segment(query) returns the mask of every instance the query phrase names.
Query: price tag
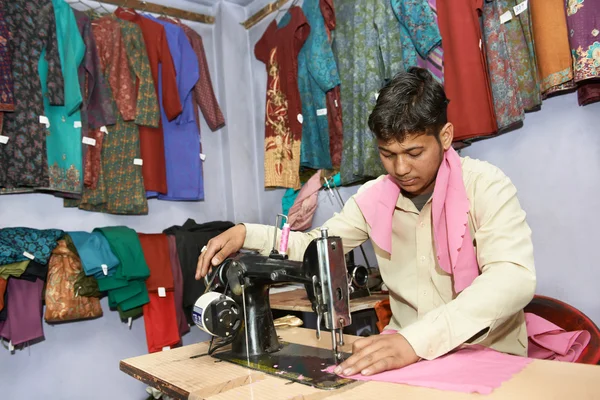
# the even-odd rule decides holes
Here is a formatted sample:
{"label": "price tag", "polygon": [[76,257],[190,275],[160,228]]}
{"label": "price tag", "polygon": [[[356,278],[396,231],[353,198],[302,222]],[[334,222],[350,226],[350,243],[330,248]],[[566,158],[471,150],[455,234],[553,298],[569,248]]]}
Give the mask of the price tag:
{"label": "price tag", "polygon": [[162,348],[162,351],[166,351],[171,349],[170,346],[166,346]]}
{"label": "price tag", "polygon": [[133,161],[134,164],[137,165],[142,166],[143,164],[143,160],[138,158],[135,158]]}
{"label": "price tag", "polygon": [[158,293],[159,297],[166,297],[166,291],[165,287],[159,287],[158,289]]}
{"label": "price tag", "polygon": [[503,24],[511,20],[512,19],[512,15],[509,9],[508,11],[503,14],[500,16],[500,20],[501,24]]}
{"label": "price tag", "polygon": [[74,128],[81,128],[82,126],[82,125],[81,121],[74,121]]}
{"label": "price tag", "polygon": [[102,126],[100,129],[100,132],[102,132],[106,134],[108,134],[108,131],[106,126]]}
{"label": "price tag", "polygon": [[327,109],[325,108],[321,109],[320,109],[316,111],[317,116],[323,116],[327,115]]}
{"label": "price tag", "polygon": [[515,16],[516,16],[527,10],[528,6],[528,1],[526,0],[513,7],[514,12]]}
{"label": "price tag", "polygon": [[94,146],[96,146],[96,140],[92,138],[87,137],[83,137],[82,140],[83,143],[87,145]]}
{"label": "price tag", "polygon": [[206,157],[206,155],[202,153],[200,153],[200,159],[203,161],[205,161]]}
{"label": "price tag", "polygon": [[479,43],[479,47],[481,51],[482,48],[482,41],[480,38]]}
{"label": "price tag", "polygon": [[303,121],[303,116],[302,114],[298,114],[297,117],[297,119],[302,125]]}
{"label": "price tag", "polygon": [[129,317],[128,320],[128,328],[131,329],[132,325],[132,317]]}
{"label": "price tag", "polygon": [[102,264],[101,267],[104,275],[107,275],[108,271],[108,266],[106,264]]}
{"label": "price tag", "polygon": [[375,100],[377,101],[379,96],[379,92],[376,92],[374,95]]}
{"label": "price tag", "polygon": [[9,137],[7,136],[0,135],[0,144],[7,144],[7,143],[9,139]]}
{"label": "price tag", "polygon": [[48,129],[50,125],[49,119],[46,116],[40,115],[39,117],[39,121],[41,124],[45,124]]}
{"label": "price tag", "polygon": [[32,260],[36,259],[35,258],[35,256],[27,252],[24,252],[23,255],[24,256],[29,259]]}
{"label": "price tag", "polygon": [[337,99],[334,99],[335,107],[338,108],[339,107]]}
{"label": "price tag", "polygon": [[14,351],[14,347],[11,340],[10,342],[9,340],[8,347],[9,352],[13,352]]}

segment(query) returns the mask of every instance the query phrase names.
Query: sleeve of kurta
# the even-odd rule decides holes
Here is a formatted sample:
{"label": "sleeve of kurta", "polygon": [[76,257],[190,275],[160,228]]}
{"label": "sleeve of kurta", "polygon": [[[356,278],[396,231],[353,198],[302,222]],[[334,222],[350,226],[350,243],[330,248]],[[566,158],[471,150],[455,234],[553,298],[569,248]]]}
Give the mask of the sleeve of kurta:
{"label": "sleeve of kurta", "polygon": [[112,60],[111,74],[109,81],[117,107],[123,118],[123,120],[128,121],[134,120],[136,115],[136,86],[132,79],[125,47],[122,36],[120,34],[115,37],[118,43],[107,44],[110,46],[115,46],[114,52],[115,60]]}
{"label": "sleeve of kurta", "polygon": [[67,38],[65,60],[65,65],[63,65],[65,81],[65,107],[68,115],[71,115],[81,107],[82,101],[82,94],[78,76],[78,69],[84,58],[85,54],[85,45],[79,31],[75,17],[71,9],[69,7],[63,15],[66,19],[67,31]]}
{"label": "sleeve of kurta", "polygon": [[421,57],[426,58],[433,49],[441,44],[441,35],[435,19],[434,13],[427,1],[415,0],[392,0],[392,6],[396,15],[400,22],[406,29],[414,46]]}
{"label": "sleeve of kurta", "polygon": [[328,39],[324,20],[319,8],[318,0],[311,0],[314,5],[313,9],[307,11],[307,15],[311,28],[311,33],[309,38],[306,43],[308,55],[308,69],[310,74],[317,83],[322,91],[326,92],[340,84],[340,80],[335,60],[331,46]]}
{"label": "sleeve of kurta", "polygon": [[474,215],[476,227],[474,238],[481,274],[453,300],[429,312],[417,321],[399,331],[411,345],[418,356],[429,360],[445,354],[465,342],[473,344],[482,342],[492,330],[502,327],[505,321],[523,309],[533,298],[536,286],[536,278],[530,229],[525,219],[525,213],[522,209],[516,196],[516,189],[509,179],[499,171],[496,176],[488,180],[481,179],[477,182],[472,208],[476,210]]}
{"label": "sleeve of kurta", "polygon": [[204,49],[202,38],[196,33],[197,39],[192,41],[193,46],[197,57],[199,69],[199,79],[194,88],[194,92],[195,98],[210,129],[215,131],[225,126],[225,120],[215,95],[212,84],[209,68]]}
{"label": "sleeve of kurta", "polygon": [[193,95],[193,89],[199,79],[199,71],[198,60],[190,43],[183,30],[179,27],[178,41],[178,45],[181,56],[180,61],[181,64],[179,70],[183,72],[178,79],[180,100],[183,107],[182,113],[178,118],[178,123],[185,123],[194,122],[195,118],[193,107],[194,107],[193,101],[188,101]]}
{"label": "sleeve of kurta", "polygon": [[172,57],[169,48],[164,28],[161,25],[161,33],[159,37],[159,53],[160,61],[162,64],[162,84],[163,106],[168,120],[171,121],[177,117],[182,111],[182,107],[179,96],[176,77],[176,73]]}
{"label": "sleeve of kurta", "polygon": [[55,15],[54,17],[53,7],[48,7],[47,18],[46,22],[47,26],[46,50],[45,55],[48,66],[48,71],[47,90],[48,99],[51,105],[59,106],[64,105],[65,97],[65,90],[64,81],[58,46]]}

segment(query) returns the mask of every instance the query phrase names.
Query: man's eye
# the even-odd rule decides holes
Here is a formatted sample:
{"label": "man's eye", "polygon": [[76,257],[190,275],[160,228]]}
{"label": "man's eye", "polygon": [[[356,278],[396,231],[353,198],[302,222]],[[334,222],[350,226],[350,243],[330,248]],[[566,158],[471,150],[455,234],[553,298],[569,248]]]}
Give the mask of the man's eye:
{"label": "man's eye", "polygon": [[411,157],[416,158],[420,156],[423,152],[421,151],[422,152],[414,153],[408,153]]}
{"label": "man's eye", "polygon": [[389,159],[393,157],[394,155],[394,153],[389,153],[391,154],[382,154],[384,157]]}

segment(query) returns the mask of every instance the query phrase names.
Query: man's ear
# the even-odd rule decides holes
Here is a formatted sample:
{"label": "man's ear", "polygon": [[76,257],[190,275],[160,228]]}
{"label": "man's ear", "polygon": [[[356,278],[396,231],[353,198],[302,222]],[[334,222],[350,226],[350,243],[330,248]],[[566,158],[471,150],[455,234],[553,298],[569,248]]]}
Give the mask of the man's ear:
{"label": "man's ear", "polygon": [[453,123],[447,122],[441,130],[439,134],[440,142],[444,150],[445,151],[449,149],[451,147],[454,135],[454,128],[452,124]]}

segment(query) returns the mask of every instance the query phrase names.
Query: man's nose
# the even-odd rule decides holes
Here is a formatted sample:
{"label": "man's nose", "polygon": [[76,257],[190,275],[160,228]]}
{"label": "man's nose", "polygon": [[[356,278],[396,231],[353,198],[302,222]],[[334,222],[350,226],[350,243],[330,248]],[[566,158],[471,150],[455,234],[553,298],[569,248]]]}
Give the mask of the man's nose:
{"label": "man's nose", "polygon": [[411,172],[411,167],[409,162],[406,161],[404,157],[400,156],[396,158],[395,171],[395,172],[398,177],[402,177],[405,176]]}

